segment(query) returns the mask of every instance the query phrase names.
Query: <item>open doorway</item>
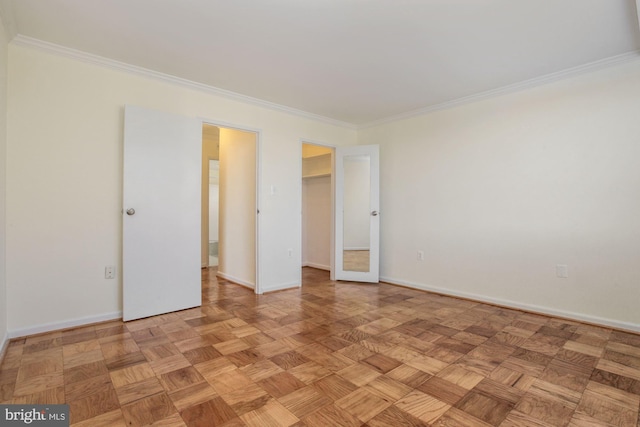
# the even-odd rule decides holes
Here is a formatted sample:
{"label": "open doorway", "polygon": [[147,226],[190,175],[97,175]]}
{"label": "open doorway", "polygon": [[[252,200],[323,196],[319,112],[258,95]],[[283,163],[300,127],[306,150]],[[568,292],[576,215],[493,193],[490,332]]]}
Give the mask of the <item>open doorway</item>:
{"label": "open doorway", "polygon": [[302,267],[311,267],[332,272],[333,258],[333,157],[334,150],[332,147],[308,143],[302,143]]}
{"label": "open doorway", "polygon": [[259,291],[257,280],[257,156],[258,134],[254,132],[230,128],[204,123],[202,131],[202,190],[201,243],[201,265],[217,275],[227,280]]}

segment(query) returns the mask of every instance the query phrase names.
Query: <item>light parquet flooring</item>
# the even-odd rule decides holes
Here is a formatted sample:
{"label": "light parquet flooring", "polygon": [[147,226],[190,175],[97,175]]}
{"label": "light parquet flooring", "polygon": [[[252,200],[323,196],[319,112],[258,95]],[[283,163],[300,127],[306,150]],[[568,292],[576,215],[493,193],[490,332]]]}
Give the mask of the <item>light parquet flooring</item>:
{"label": "light parquet flooring", "polygon": [[326,272],[307,268],[303,272],[304,288],[256,296],[248,289],[215,278],[213,271],[203,270],[203,307],[131,322],[116,321],[11,341],[0,369],[0,403],[69,403],[73,426],[371,426],[491,426],[514,427],[603,426],[640,427],[640,336],[628,333],[393,286],[330,282]]}

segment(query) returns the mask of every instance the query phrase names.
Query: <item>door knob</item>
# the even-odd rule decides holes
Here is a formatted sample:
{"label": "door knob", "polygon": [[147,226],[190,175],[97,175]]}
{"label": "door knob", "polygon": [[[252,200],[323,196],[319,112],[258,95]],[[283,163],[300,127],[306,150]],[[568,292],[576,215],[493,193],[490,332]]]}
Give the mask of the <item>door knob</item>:
{"label": "door knob", "polygon": [[371,214],[371,216],[376,216],[378,215],[378,211],[372,211]]}
{"label": "door knob", "polygon": [[127,215],[129,215],[130,216],[135,214],[135,209],[131,208],[130,208],[126,210]]}

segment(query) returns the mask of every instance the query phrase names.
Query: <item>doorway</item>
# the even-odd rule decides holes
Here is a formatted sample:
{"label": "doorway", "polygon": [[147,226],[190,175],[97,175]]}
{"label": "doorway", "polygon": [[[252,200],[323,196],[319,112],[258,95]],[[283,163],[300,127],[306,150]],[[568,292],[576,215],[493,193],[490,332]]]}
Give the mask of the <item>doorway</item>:
{"label": "doorway", "polygon": [[311,267],[332,272],[333,260],[333,165],[334,148],[326,146],[303,142],[302,147],[302,267]]}
{"label": "doorway", "polygon": [[202,132],[202,170],[201,261],[202,267],[214,270],[216,275],[230,281],[253,289],[258,293],[257,274],[257,161],[258,136],[256,132],[243,130],[203,123]]}

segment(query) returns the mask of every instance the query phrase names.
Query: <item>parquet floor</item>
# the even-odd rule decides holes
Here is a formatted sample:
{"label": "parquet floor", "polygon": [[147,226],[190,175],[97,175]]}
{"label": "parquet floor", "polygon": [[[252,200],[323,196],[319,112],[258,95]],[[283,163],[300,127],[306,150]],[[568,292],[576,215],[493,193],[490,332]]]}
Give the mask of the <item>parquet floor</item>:
{"label": "parquet floor", "polygon": [[258,296],[243,287],[219,281],[205,269],[203,273],[203,307],[123,324],[117,321],[12,341],[0,369],[0,400],[4,403],[70,403],[71,423],[77,426],[311,426],[623,426],[640,427],[640,336],[383,284],[377,285],[329,282],[326,272],[305,268],[303,288]]}

